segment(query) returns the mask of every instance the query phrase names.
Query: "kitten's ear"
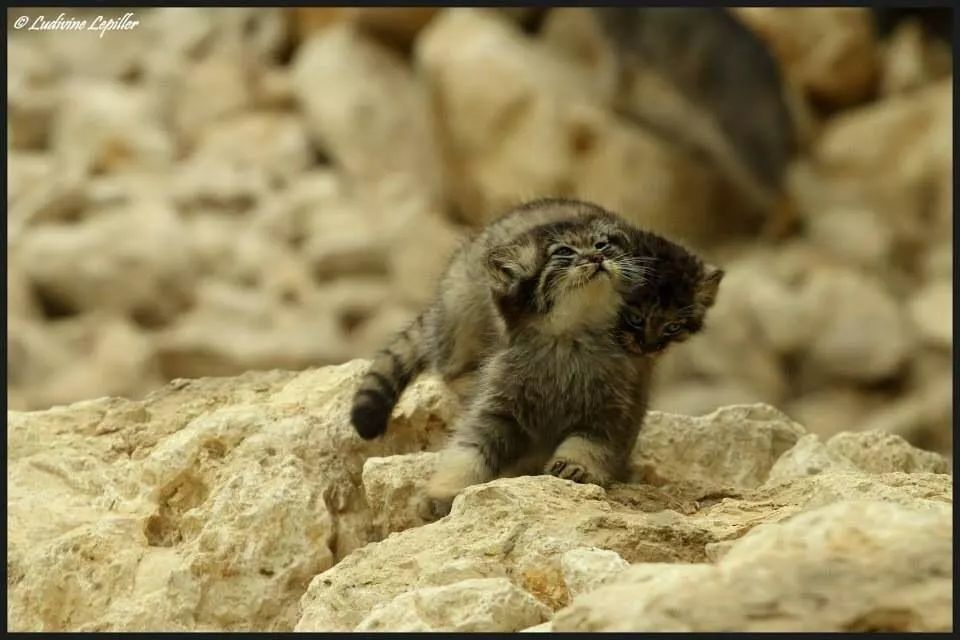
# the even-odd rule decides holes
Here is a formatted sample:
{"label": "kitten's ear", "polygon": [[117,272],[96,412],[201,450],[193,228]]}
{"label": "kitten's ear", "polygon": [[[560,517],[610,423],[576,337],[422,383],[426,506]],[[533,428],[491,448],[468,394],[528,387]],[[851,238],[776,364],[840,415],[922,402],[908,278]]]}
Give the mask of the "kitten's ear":
{"label": "kitten's ear", "polygon": [[712,265],[705,265],[704,270],[704,274],[698,285],[695,298],[698,303],[705,307],[711,307],[715,302],[719,286],[725,274],[723,270]]}
{"label": "kitten's ear", "polygon": [[509,288],[509,286],[527,275],[530,256],[526,256],[529,247],[513,244],[496,246],[488,251],[486,263],[488,273],[495,288],[502,290]]}

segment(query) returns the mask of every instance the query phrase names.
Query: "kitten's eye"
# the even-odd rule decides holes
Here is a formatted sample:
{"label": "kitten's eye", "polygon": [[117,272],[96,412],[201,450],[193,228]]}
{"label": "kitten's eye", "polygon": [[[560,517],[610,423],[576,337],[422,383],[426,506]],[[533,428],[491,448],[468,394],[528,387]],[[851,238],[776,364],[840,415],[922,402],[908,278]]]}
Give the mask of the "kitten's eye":
{"label": "kitten's eye", "polygon": [[602,250],[609,246],[609,243],[605,241],[600,241],[595,243],[594,247],[598,250]]}
{"label": "kitten's eye", "polygon": [[628,311],[625,315],[625,319],[628,326],[635,330],[639,331],[643,331],[645,323],[645,319],[641,316],[640,316]]}
{"label": "kitten's eye", "polygon": [[575,252],[572,248],[565,246],[558,246],[551,252],[551,256],[571,256],[575,254]]}
{"label": "kitten's eye", "polygon": [[668,335],[672,335],[680,332],[683,328],[683,324],[679,322],[670,322],[665,325],[662,330],[664,334]]}

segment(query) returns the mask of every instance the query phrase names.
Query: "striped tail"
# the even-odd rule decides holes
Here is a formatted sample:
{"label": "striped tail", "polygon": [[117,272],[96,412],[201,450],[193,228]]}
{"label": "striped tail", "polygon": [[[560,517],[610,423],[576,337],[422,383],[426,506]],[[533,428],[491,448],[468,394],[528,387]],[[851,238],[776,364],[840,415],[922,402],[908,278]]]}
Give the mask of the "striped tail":
{"label": "striped tail", "polygon": [[426,368],[427,360],[424,345],[424,313],[403,331],[384,349],[375,356],[354,397],[351,413],[351,421],[359,435],[365,439],[372,439],[380,436],[386,432],[390,415],[402,392],[414,378]]}

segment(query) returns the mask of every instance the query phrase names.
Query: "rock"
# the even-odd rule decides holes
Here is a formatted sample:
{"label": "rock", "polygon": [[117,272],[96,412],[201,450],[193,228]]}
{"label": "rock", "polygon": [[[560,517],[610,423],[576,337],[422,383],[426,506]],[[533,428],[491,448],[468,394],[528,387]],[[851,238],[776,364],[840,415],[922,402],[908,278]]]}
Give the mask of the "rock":
{"label": "rock", "polygon": [[154,327],[168,322],[190,302],[193,287],[192,260],[186,246],[185,229],[174,213],[161,202],[141,202],[136,208],[108,211],[81,225],[51,225],[33,230],[22,240],[19,253],[26,277],[52,314],[69,315],[89,310],[123,315],[145,326]]}
{"label": "rock", "polygon": [[[950,518],[952,483],[940,459],[917,452],[898,439],[869,434],[845,436],[825,445],[831,455],[847,457],[855,466],[766,482],[782,441],[801,439],[802,429],[774,409],[761,406],[725,407],[704,418],[653,415],[647,440],[638,450],[651,461],[650,476],[670,479],[665,485],[617,484],[606,490],[546,476],[507,478],[468,488],[456,498],[450,516],[423,526],[409,511],[457,409],[457,401],[436,377],[420,379],[401,397],[386,437],[372,442],[358,438],[348,420],[350,398],[368,364],[357,360],[340,366],[296,372],[247,373],[237,378],[178,379],[141,401],[104,398],[40,412],[8,414],[8,555],[10,627],[19,630],[231,630],[476,629],[525,629],[549,619],[550,612],[580,604],[631,576],[648,582],[642,593],[681,583],[690,571],[705,572],[695,588],[711,589],[716,571],[729,571],[736,580],[765,582],[764,563],[782,563],[784,576],[816,564],[829,554],[815,545],[806,555],[797,536],[808,529],[810,544],[841,538],[819,533],[817,521],[862,525],[861,541],[880,534],[897,550],[904,525],[925,531],[913,549],[933,549],[924,536],[940,535],[930,518]],[[875,577],[857,574],[859,582],[836,577],[857,603],[875,597]],[[786,557],[777,559],[775,544],[745,534],[756,528],[786,531]],[[868,561],[898,576],[897,559],[875,544]],[[750,606],[750,588],[727,589],[724,607]],[[857,502],[881,502],[888,514],[856,513]],[[792,578],[783,587],[768,586],[788,604],[797,588]],[[744,473],[731,467],[729,449],[738,448]],[[836,507],[843,508],[800,526],[791,523]],[[755,539],[756,565],[740,547]],[[623,562],[648,564],[616,575]],[[846,605],[830,605],[830,615],[840,615]],[[695,436],[700,448],[687,453]],[[895,523],[886,530],[873,521]],[[723,556],[715,568],[705,562]]]}
{"label": "rock", "polygon": [[808,229],[810,238],[813,242],[853,265],[880,271],[891,261],[896,239],[893,231],[879,213],[865,209],[837,209],[823,212],[811,217]]}
{"label": "rock", "polygon": [[[570,607],[555,614],[551,629],[561,632],[632,631],[717,631],[734,629],[748,631],[946,631],[952,628],[951,508],[924,511],[876,501],[840,502],[801,515],[778,525],[758,527],[734,544],[717,565],[666,566],[668,577],[641,580],[651,573],[649,567],[631,568],[613,583],[578,598]],[[709,607],[698,606],[704,602],[714,603]]]}
{"label": "rock", "polygon": [[425,452],[418,454],[367,459],[363,464],[362,483],[364,494],[374,516],[373,524],[377,529],[380,537],[384,538],[391,533],[398,532],[425,523],[419,512],[419,505],[425,494],[424,490],[433,470],[436,454],[431,452]]}
{"label": "rock", "polygon": [[886,378],[895,374],[910,352],[912,341],[902,310],[893,297],[877,279],[849,270],[821,268],[812,272],[799,294],[809,308],[819,310],[820,316],[812,341],[805,356],[806,364],[822,378],[824,374],[867,382]]}
{"label": "rock", "polygon": [[791,479],[820,474],[828,471],[855,472],[858,468],[856,464],[826,447],[815,434],[809,434],[802,437],[797,444],[781,456],[771,469],[766,484],[775,484]]}
{"label": "rock", "polygon": [[45,148],[48,143],[49,133],[60,103],[61,95],[57,81],[57,65],[46,50],[35,39],[19,37],[12,33],[8,40],[9,73],[7,79],[8,119],[8,130],[10,137],[10,150],[36,150]]}
{"label": "rock", "polygon": [[544,605],[505,578],[468,579],[446,586],[426,588],[405,593],[385,605],[377,607],[356,627],[355,631],[370,631],[411,632],[424,631],[489,632],[493,631],[506,632],[516,631],[549,618],[552,612]]}
{"label": "rock", "polygon": [[772,406],[758,404],[724,407],[704,416],[694,418],[656,412],[649,412],[639,436],[631,464],[643,473],[644,481],[654,484],[690,482],[720,490],[745,490],[761,485],[779,457],[793,446],[806,431]]}
{"label": "rock", "polygon": [[946,460],[939,454],[913,447],[900,436],[882,431],[873,430],[860,432],[841,432],[827,441],[825,446],[828,451],[851,461],[862,471],[868,473],[886,473],[895,472],[948,474],[950,470]]}
{"label": "rock", "polygon": [[590,69],[570,64],[570,58],[549,44],[527,38],[513,22],[491,10],[457,9],[445,11],[434,18],[417,40],[415,59],[431,90],[445,147],[451,193],[459,219],[477,227],[531,194],[581,197],[618,211],[649,228],[684,235],[708,234],[723,222],[710,215],[713,192],[719,183],[718,175],[654,135],[609,113]]}
{"label": "rock", "polygon": [[152,340],[141,328],[124,318],[99,314],[86,314],[47,324],[22,322],[10,323],[10,351],[8,356],[9,384],[21,391],[23,409],[35,409],[70,403],[105,394],[128,397],[141,397],[150,390],[162,384]]}
{"label": "rock", "polygon": [[945,474],[949,472],[949,467],[945,459],[938,454],[913,447],[898,435],[873,430],[860,432],[841,432],[822,443],[816,435],[809,434],[801,438],[794,447],[781,456],[771,470],[766,483],[772,485],[791,479],[828,472],[848,473],[858,471],[864,473],[930,473]]}
{"label": "rock", "polygon": [[884,95],[907,93],[950,73],[949,51],[943,44],[925,36],[923,24],[914,19],[908,19],[903,21],[896,27],[883,48],[882,57],[882,73],[880,81],[880,92]]}
{"label": "rock", "polygon": [[928,382],[925,386],[912,390],[900,398],[880,408],[865,418],[862,428],[900,435],[909,442],[939,451],[947,452],[951,451],[953,432],[953,376],[945,373],[939,379]]}
{"label": "rock", "polygon": [[869,394],[852,385],[831,385],[824,388],[812,390],[799,396],[796,400],[786,405],[785,410],[812,433],[818,434],[824,441],[841,430],[858,430],[872,413],[887,402],[887,398],[878,394]]}
{"label": "rock", "polygon": [[161,124],[161,106],[152,94],[146,90],[106,81],[74,80],[64,84],[61,109],[50,132],[50,145],[61,171],[67,172],[67,177],[80,177],[95,173],[116,172],[129,169],[162,170],[173,161],[175,150],[171,137]]}
{"label": "rock", "polygon": [[371,539],[370,514],[358,489],[361,465],[366,457],[435,447],[440,427],[450,419],[446,393],[435,380],[417,382],[401,402],[387,437],[372,443],[356,437],[347,419],[349,398],[366,365],[360,362],[299,373],[267,372],[230,379],[178,380],[141,402],[106,398],[41,412],[8,414],[9,618],[11,630],[291,629],[297,618],[297,602],[308,580]]}
{"label": "rock", "polygon": [[202,131],[191,160],[211,164],[258,168],[264,172],[272,184],[283,184],[290,181],[313,162],[312,151],[308,142],[304,124],[294,115],[263,112],[252,112],[216,122]]}
{"label": "rock", "polygon": [[953,285],[950,279],[940,279],[927,285],[913,296],[909,304],[910,317],[924,341],[947,350],[952,347],[953,327],[952,319],[953,299]]}
{"label": "rock", "polygon": [[734,15],[762,38],[768,44],[787,76],[815,100],[834,107],[848,106],[861,101],[867,97],[875,85],[879,69],[879,53],[872,17],[868,9],[823,7],[791,8],[783,11],[769,7],[732,8]]}
{"label": "rock", "polygon": [[440,9],[433,7],[299,7],[292,10],[296,33],[301,40],[306,40],[313,34],[327,29],[343,22],[352,22],[387,43],[403,47],[409,47],[421,30]]}
{"label": "rock", "polygon": [[428,96],[409,70],[397,56],[366,38],[354,28],[344,23],[316,33],[298,49],[293,65],[293,89],[315,143],[340,166],[347,176],[376,192],[382,182],[398,181],[413,192],[427,208],[438,204],[444,195],[438,146],[430,116]]}
{"label": "rock", "polygon": [[949,142],[952,130],[951,109],[951,83],[947,80],[932,84],[906,96],[898,95],[857,108],[844,111],[826,123],[811,152],[810,160],[813,179],[793,190],[803,210],[812,216],[814,212],[840,207],[866,208],[879,213],[894,232],[906,258],[918,260],[924,257],[920,248],[927,239],[952,235],[952,211],[946,204],[948,196],[952,198],[952,187],[947,176],[953,163]]}
{"label": "rock", "polygon": [[561,565],[565,584],[571,597],[576,598],[579,594],[590,591],[615,578],[631,565],[616,553],[611,551],[594,548],[578,548],[566,552],[561,558]]}
{"label": "rock", "polygon": [[[302,613],[296,631],[344,631],[354,629],[376,606],[408,591],[447,584],[467,578],[507,575],[515,585],[554,609],[569,601],[559,560],[565,551],[585,546],[612,549],[628,560],[672,561],[702,559],[702,544],[707,532],[694,523],[680,525],[681,516],[670,510],[648,513],[606,500],[602,489],[593,485],[578,485],[548,476],[508,478],[468,488],[455,499],[451,514],[442,520],[396,533],[378,543],[359,549],[313,581],[301,602]],[[450,576],[450,563],[458,562],[457,572]],[[677,533],[666,539],[662,533],[668,529]],[[382,576],[373,582],[368,577],[375,572]],[[667,497],[659,497],[661,508]]]}

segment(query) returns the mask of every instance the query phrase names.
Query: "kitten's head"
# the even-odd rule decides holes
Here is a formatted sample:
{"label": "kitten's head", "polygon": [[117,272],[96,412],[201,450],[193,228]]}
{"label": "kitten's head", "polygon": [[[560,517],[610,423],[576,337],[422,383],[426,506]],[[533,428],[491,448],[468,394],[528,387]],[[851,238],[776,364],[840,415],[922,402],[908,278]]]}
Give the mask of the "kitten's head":
{"label": "kitten's head", "polygon": [[684,341],[702,329],[707,311],[714,304],[724,272],[718,268],[704,263],[699,258],[682,247],[659,236],[646,232],[640,232],[634,238],[633,251],[647,269],[644,283],[633,288],[626,296],[620,319],[620,325],[628,351],[650,356],[661,354],[670,344]]}
{"label": "kitten's head", "polygon": [[523,233],[506,244],[492,248],[487,255],[487,265],[492,285],[493,298],[508,326],[516,326],[520,323],[536,323],[538,327],[551,333],[561,333],[605,322],[609,324],[619,311],[623,293],[641,282],[643,269],[633,262],[629,253],[630,229],[628,224],[616,215],[600,210],[595,213],[574,219],[541,225]]}

